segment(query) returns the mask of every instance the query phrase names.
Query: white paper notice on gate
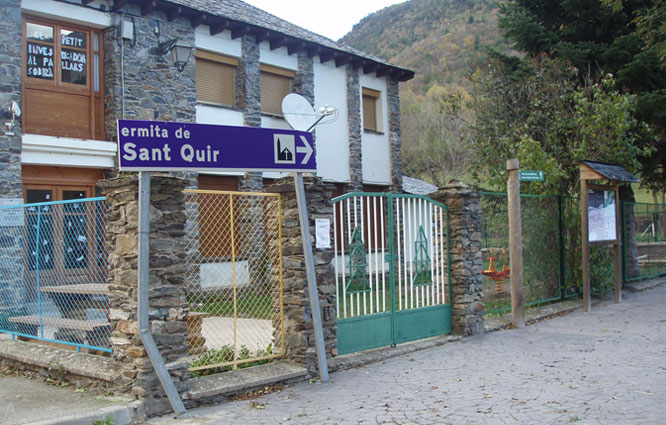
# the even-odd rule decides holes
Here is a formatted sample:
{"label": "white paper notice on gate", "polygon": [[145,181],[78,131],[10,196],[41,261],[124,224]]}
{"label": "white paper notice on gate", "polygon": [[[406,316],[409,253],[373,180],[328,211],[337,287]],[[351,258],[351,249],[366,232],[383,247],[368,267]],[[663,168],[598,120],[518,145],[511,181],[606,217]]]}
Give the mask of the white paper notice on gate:
{"label": "white paper notice on gate", "polygon": [[330,232],[331,224],[329,219],[315,219],[316,245],[316,249],[327,249],[331,248],[331,243]]}

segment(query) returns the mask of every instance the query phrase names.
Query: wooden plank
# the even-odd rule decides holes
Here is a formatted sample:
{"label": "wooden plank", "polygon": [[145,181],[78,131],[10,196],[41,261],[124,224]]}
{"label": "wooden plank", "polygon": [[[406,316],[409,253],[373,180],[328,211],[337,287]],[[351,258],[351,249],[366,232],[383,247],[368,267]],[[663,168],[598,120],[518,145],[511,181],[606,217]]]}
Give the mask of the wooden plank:
{"label": "wooden plank", "polygon": [[520,185],[518,173],[519,167],[519,162],[517,159],[507,160],[507,170],[509,174],[509,178],[507,183],[510,242],[510,274],[512,314],[512,324],[513,328],[521,328],[525,326],[524,311],[523,268],[523,251],[520,200]]}
{"label": "wooden plank", "polygon": [[98,283],[85,283],[83,284],[79,284],[55,286],[47,286],[39,288],[41,292],[52,293],[69,294],[92,295],[100,295],[109,296],[109,288],[108,284]]}
{"label": "wooden plank", "polygon": [[589,258],[589,245],[588,212],[588,193],[587,180],[581,179],[581,199],[580,203],[581,217],[581,235],[582,257],[583,298],[583,306],[585,312],[589,312],[591,304],[590,293],[590,281]]}
{"label": "wooden plank", "polygon": [[93,331],[98,328],[110,326],[109,321],[95,320],[96,321],[88,320],[82,320],[43,316],[40,321],[40,317],[36,315],[32,315],[30,316],[17,316],[8,318],[8,321],[15,323],[19,323],[40,326],[40,325],[60,328],[81,330],[86,331]]}
{"label": "wooden plank", "polygon": [[580,179],[583,180],[591,180],[604,179],[604,176],[601,175],[595,171],[585,164],[581,163],[579,166],[580,174]]}

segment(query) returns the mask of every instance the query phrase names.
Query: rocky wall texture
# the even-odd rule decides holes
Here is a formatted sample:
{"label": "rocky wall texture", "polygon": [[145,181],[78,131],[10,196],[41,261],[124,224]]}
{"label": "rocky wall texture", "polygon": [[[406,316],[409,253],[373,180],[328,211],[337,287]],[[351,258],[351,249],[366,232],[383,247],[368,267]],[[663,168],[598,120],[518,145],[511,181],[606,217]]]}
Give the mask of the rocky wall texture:
{"label": "rocky wall texture", "polygon": [[[236,73],[236,91],[237,103],[239,107],[243,112],[244,125],[250,127],[261,127],[260,74],[260,52],[259,45],[253,35],[244,35],[241,40],[241,56]],[[239,190],[249,192],[261,192],[263,187],[262,178],[262,173],[258,172],[247,172],[244,176],[239,178]]]}
{"label": "rocky wall texture", "polygon": [[[155,33],[156,20],[145,17],[133,19],[136,37],[134,41],[124,39],[120,43],[119,36],[120,14],[114,15],[114,25],[104,32],[105,127],[107,140],[116,140],[116,120],[120,118],[146,120],[196,122],[196,95],[194,61],[194,55],[190,56],[190,61],[181,74],[171,63],[170,55],[160,55],[158,44],[177,38],[194,45],[194,29],[181,18],[169,23],[161,11],[153,16],[159,19],[159,38]],[[127,5],[119,10],[141,16],[141,10],[131,5]],[[129,15],[126,20],[132,19]]]}
{"label": "rocky wall texture", "polygon": [[[0,7],[3,16],[0,20],[0,182],[0,198],[22,198],[21,145],[21,119],[13,116],[9,109],[13,101],[21,106],[21,79],[22,65],[21,42],[22,21],[20,0],[0,0]],[[0,248],[4,264],[0,269],[0,312],[12,309],[20,309],[24,302],[23,277],[23,226],[1,226]]]}
{"label": "rocky wall texture", "polygon": [[399,81],[387,77],[387,100],[389,112],[388,118],[389,124],[389,140],[391,175],[390,191],[394,193],[402,193],[402,179],[403,169],[402,165],[401,140],[400,111]]}
{"label": "rocky wall texture", "polygon": [[[284,178],[266,189],[266,192],[281,194],[282,216],[283,284],[284,296],[285,358],[305,365],[312,376],[318,375],[318,368],[315,337],[310,300],[308,294],[307,279],[295,188],[292,178]],[[333,210],[331,198],[332,185],[324,185],[319,178],[305,178],[305,187],[309,224],[314,255],[315,269],[323,327],[324,342],[329,370],[336,370],[337,340],[335,286],[335,277],[332,261],[334,254],[332,249],[315,249],[315,219],[327,219],[333,222]]]}
{"label": "rocky wall texture", "polygon": [[[120,389],[146,401],[147,415],[155,414],[169,409],[168,401],[142,343],[139,332],[137,310],[138,196],[138,180],[136,176],[122,176],[100,183],[108,204],[107,247],[109,254],[109,293],[112,356],[117,374],[117,383]],[[187,356],[189,348],[187,341],[187,303],[184,290],[184,284],[186,253],[183,240],[186,219],[183,210],[183,190],[186,184],[184,179],[159,175],[151,178],[149,310],[150,331],[166,364]],[[169,371],[182,398],[186,400],[189,396],[189,372],[187,363],[171,363]]]}
{"label": "rocky wall texture", "polygon": [[346,191],[362,191],[363,187],[362,162],[361,125],[361,98],[359,70],[350,63],[347,67],[347,102],[348,118],[349,144],[349,157],[350,183],[346,186]]}
{"label": "rocky wall texture", "polygon": [[482,255],[480,193],[458,180],[451,180],[448,184],[429,197],[446,205],[449,211],[450,258],[452,299],[452,330],[454,334],[466,336],[484,333],[483,304]]}

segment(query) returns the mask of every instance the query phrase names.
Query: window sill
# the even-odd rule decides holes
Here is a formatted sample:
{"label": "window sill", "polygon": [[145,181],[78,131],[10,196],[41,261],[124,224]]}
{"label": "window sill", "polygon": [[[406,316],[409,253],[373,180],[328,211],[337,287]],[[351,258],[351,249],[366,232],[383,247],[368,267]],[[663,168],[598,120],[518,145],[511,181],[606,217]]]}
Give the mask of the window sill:
{"label": "window sill", "polygon": [[241,112],[241,110],[240,109],[236,107],[231,105],[227,105],[210,102],[196,101],[197,105],[214,107],[233,111]]}
{"label": "window sill", "polygon": [[382,135],[386,134],[384,132],[371,129],[363,129],[363,132],[366,133],[378,135]]}
{"label": "window sill", "polygon": [[284,115],[282,114],[278,114],[266,112],[264,112],[262,110],[261,115],[264,116],[277,119],[283,119],[284,121]]}

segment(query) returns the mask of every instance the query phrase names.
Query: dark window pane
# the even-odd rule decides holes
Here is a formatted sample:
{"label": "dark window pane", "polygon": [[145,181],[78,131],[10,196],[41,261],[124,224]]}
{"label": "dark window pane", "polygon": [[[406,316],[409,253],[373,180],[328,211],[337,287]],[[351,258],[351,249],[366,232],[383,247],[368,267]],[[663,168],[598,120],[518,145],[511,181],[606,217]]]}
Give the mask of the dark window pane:
{"label": "dark window pane", "polygon": [[87,33],[68,30],[61,30],[61,43],[62,47],[72,47],[81,49],[85,49],[87,46]]}
{"label": "dark window pane", "polygon": [[27,238],[29,270],[48,270],[53,269],[54,264],[53,255],[53,222],[50,214],[41,213],[27,214],[28,231]]}
{"label": "dark window pane", "polygon": [[53,201],[52,196],[52,191],[47,189],[28,189],[26,192],[26,203],[30,204],[33,203],[48,202]]}
{"label": "dark window pane", "polygon": [[82,268],[86,268],[88,264],[88,259],[87,248],[88,244],[86,230],[86,219],[85,215],[77,214],[65,214],[63,218],[64,250],[65,248],[64,256],[65,268],[71,269]]}
{"label": "dark window pane", "polygon": [[26,63],[26,73],[27,77],[32,78],[47,79],[52,80],[54,77],[54,51],[53,46],[31,42],[27,42]]}
{"label": "dark window pane", "polygon": [[49,26],[42,25],[33,23],[27,23],[26,30],[26,38],[30,40],[37,40],[47,42],[53,42],[53,28]]}
{"label": "dark window pane", "polygon": [[62,48],[61,52],[61,56],[62,82],[84,85],[86,85],[87,63],[87,54],[84,52],[76,50]]}

